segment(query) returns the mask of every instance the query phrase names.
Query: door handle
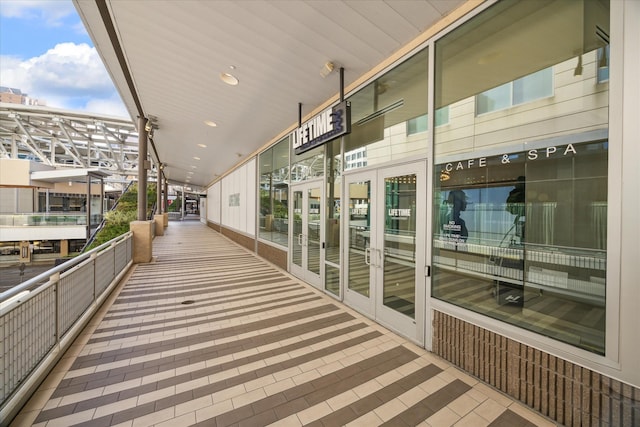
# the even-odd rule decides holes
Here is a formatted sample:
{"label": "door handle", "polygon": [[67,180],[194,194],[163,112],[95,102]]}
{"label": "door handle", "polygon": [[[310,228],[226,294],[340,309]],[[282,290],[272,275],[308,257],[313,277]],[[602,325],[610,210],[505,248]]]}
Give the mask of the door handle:
{"label": "door handle", "polygon": [[382,250],[376,249],[376,251],[378,255],[378,263],[377,267],[381,267],[380,268],[384,267],[384,254]]}
{"label": "door handle", "polygon": [[299,246],[303,246],[302,240],[303,236],[303,234],[300,234],[296,237],[298,237],[298,244]]}
{"label": "door handle", "polygon": [[371,248],[365,248],[365,264],[368,266],[370,266],[370,256]]}

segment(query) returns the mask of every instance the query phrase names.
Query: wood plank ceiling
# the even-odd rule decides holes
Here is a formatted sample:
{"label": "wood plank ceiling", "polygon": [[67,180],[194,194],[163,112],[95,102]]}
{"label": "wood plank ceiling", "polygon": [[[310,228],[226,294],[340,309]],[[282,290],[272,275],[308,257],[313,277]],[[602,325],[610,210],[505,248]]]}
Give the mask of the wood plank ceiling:
{"label": "wood plank ceiling", "polygon": [[[153,140],[160,161],[166,164],[165,173],[172,183],[184,183],[203,188],[287,129],[296,125],[298,118],[298,103],[302,103],[305,116],[339,92],[339,67],[345,67],[345,86],[355,81],[461,4],[465,0],[361,0],[345,1],[323,0],[111,1],[93,1],[75,0],[75,4],[133,119],[140,114],[136,104],[136,97],[145,117],[156,116],[158,129],[154,131]],[[240,82],[232,87],[222,82],[220,73],[232,73]],[[319,72],[326,62],[334,62],[336,71],[323,78]],[[206,126],[205,121],[215,121],[216,127]],[[117,55],[118,45],[122,52],[121,61]]]}

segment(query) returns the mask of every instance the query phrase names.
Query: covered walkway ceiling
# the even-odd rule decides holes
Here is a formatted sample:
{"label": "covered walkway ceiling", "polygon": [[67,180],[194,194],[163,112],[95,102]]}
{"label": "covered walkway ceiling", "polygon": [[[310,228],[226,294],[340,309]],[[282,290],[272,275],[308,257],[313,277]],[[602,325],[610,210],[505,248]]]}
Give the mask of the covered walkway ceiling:
{"label": "covered walkway ceiling", "polygon": [[[339,94],[339,67],[345,68],[345,87],[352,84],[463,3],[464,0],[369,0],[337,1],[281,0],[153,1],[73,0],[133,119],[156,117],[157,128],[153,134],[154,148],[149,151],[166,165],[165,174],[172,182],[189,182],[193,185],[206,186],[270,141],[284,135],[283,130],[292,129],[298,122],[298,103],[302,103],[305,116]],[[239,79],[236,86],[225,84],[220,78],[225,72]],[[323,77],[321,71],[329,61],[334,64],[334,71]],[[215,128],[204,123],[215,122]]]}

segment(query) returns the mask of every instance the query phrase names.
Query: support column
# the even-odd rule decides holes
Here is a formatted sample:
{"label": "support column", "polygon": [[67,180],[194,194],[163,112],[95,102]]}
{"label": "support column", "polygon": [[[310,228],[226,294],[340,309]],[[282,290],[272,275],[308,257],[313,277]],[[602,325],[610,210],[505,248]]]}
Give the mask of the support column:
{"label": "support column", "polygon": [[130,229],[133,234],[133,252],[132,257],[134,263],[147,263],[152,261],[152,253],[153,221],[148,221],[146,212],[147,204],[147,159],[148,153],[147,149],[148,143],[148,135],[146,129],[146,119],[143,117],[138,117],[138,124],[139,139],[138,144],[138,195],[137,199],[138,205],[138,220],[130,223]]}
{"label": "support column", "polygon": [[155,227],[155,236],[164,236],[165,218],[163,214],[162,203],[163,198],[162,196],[163,180],[164,182],[163,173],[163,167],[161,163],[157,166],[157,178],[156,191],[157,195],[156,200],[156,207],[157,205],[156,213],[154,217]]}
{"label": "support column", "polygon": [[157,205],[156,212],[158,214],[162,214],[163,211],[162,206],[162,189],[163,175],[162,168],[159,164],[157,171],[157,178],[156,191],[157,195],[156,200],[156,207]]}
{"label": "support column", "polygon": [[163,213],[164,217],[164,227],[168,227],[168,222],[169,224],[168,217],[168,181],[163,173],[164,193],[164,209]]}
{"label": "support column", "polygon": [[67,240],[61,240],[60,243],[60,257],[63,258],[67,257],[69,254],[69,241]]}
{"label": "support column", "polygon": [[138,221],[146,221],[147,191],[147,178],[146,167],[148,151],[147,150],[148,140],[147,142],[146,119],[143,117],[138,117],[138,131],[139,135],[138,146],[138,195],[137,199],[138,205],[138,213],[137,217]]}
{"label": "support column", "polygon": [[182,203],[181,210],[181,219],[184,220],[185,216],[185,210],[186,206],[185,193],[184,189],[185,189],[184,185],[180,188],[182,188],[182,196],[181,205]]}
{"label": "support column", "polygon": [[86,238],[88,242],[91,236],[91,189],[92,179],[91,174],[87,174],[86,181],[87,179],[87,190],[85,202],[86,222]]}

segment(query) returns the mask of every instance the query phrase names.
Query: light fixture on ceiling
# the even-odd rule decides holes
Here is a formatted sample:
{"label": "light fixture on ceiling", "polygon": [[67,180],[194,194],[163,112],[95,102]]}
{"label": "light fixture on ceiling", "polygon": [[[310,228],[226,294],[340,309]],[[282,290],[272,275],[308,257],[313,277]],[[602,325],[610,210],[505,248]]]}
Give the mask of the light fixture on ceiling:
{"label": "light fixture on ceiling", "polygon": [[149,115],[145,124],[145,131],[148,133],[152,132],[154,129],[158,129],[157,118],[157,117],[150,115]]}
{"label": "light fixture on ceiling", "polygon": [[335,67],[334,63],[329,61],[324,64],[320,71],[320,75],[324,78],[325,78],[333,71]]}
{"label": "light fixture on ceiling", "polygon": [[578,76],[582,75],[583,69],[582,60],[582,56],[581,53],[578,57],[578,62],[576,67],[574,70],[574,76]]}
{"label": "light fixture on ceiling", "polygon": [[196,160],[200,160],[200,157],[194,156],[193,159]]}
{"label": "light fixture on ceiling", "polygon": [[205,120],[204,123],[208,126],[213,127],[217,127],[217,124],[214,122],[210,120]]}
{"label": "light fixture on ceiling", "polygon": [[236,77],[229,73],[220,73],[220,79],[225,83],[229,85],[234,86],[238,85],[239,81]]}
{"label": "light fixture on ceiling", "polygon": [[200,144],[202,143],[196,145],[199,147],[202,148],[207,148],[207,145],[205,144]]}
{"label": "light fixture on ceiling", "polygon": [[197,169],[197,166],[192,165],[191,168],[193,169]]}

